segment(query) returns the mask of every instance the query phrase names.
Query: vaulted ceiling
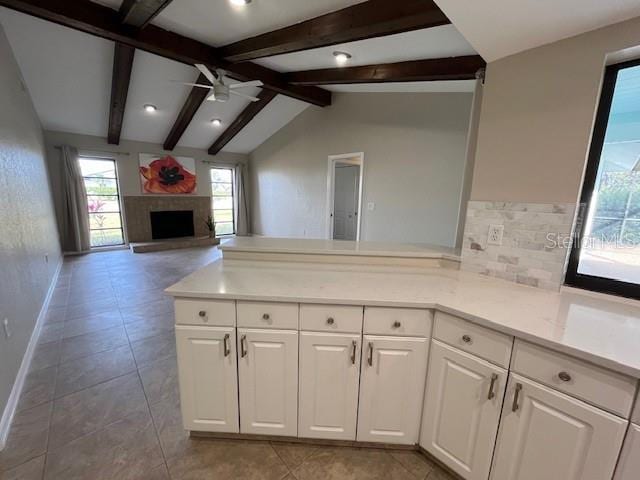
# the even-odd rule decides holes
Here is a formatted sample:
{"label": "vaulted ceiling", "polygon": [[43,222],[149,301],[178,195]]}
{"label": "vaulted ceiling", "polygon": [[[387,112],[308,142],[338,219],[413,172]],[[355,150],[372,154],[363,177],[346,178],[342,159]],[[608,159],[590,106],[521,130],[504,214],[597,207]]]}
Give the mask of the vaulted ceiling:
{"label": "vaulted ceiling", "polygon": [[[463,0],[407,0],[401,3],[384,0],[256,0],[239,8],[227,0],[79,0],[72,2],[49,2],[42,0],[0,0],[0,21],[8,37],[45,129],[104,136],[115,144],[121,138],[164,144],[167,149],[178,146],[249,153],[306,108],[327,108],[332,92],[375,92],[472,91],[474,73],[485,64],[475,50],[490,60],[640,13],[636,0],[612,0],[615,12],[600,7],[600,0],[571,0],[551,5],[546,2],[497,0],[470,3]],[[265,88],[251,87],[240,91],[262,99],[255,103],[233,95],[226,103],[205,101],[201,91],[179,83],[203,81],[193,63],[225,68],[232,82],[261,79]],[[333,51],[345,51],[353,55],[347,65],[337,68]],[[153,115],[144,111],[145,103],[158,106]],[[219,118],[223,124],[216,129],[210,120]],[[572,15],[580,4],[582,15]]]}

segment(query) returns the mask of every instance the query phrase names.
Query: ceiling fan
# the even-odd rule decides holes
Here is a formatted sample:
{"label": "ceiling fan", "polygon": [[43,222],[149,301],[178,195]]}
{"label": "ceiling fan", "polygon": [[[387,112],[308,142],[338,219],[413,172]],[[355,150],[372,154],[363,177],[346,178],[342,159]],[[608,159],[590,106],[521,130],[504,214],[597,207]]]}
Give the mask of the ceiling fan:
{"label": "ceiling fan", "polygon": [[211,83],[211,85],[200,84],[196,83],[178,82],[185,85],[204,88],[211,90],[211,94],[207,98],[208,101],[213,101],[224,102],[228,101],[230,94],[242,97],[248,99],[253,102],[260,101],[255,97],[236,91],[240,88],[251,87],[259,87],[263,85],[263,81],[257,80],[232,84],[225,84],[223,76],[225,71],[217,69],[212,72],[204,64],[196,64],[195,66]]}

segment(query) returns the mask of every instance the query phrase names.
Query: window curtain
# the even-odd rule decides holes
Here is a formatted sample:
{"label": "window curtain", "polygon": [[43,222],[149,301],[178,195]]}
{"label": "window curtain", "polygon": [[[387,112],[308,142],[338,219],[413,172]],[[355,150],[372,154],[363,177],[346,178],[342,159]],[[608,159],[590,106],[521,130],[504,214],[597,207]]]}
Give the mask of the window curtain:
{"label": "window curtain", "polygon": [[85,252],[90,250],[90,239],[87,197],[78,159],[78,152],[76,148],[65,145],[61,147],[62,181],[63,196],[62,203],[62,228],[61,237],[63,252]]}
{"label": "window curtain", "polygon": [[235,167],[234,176],[235,206],[234,210],[235,216],[236,235],[241,236],[245,236],[249,235],[250,229],[250,220],[248,200],[248,194],[246,184],[246,168],[244,164],[239,164]]}

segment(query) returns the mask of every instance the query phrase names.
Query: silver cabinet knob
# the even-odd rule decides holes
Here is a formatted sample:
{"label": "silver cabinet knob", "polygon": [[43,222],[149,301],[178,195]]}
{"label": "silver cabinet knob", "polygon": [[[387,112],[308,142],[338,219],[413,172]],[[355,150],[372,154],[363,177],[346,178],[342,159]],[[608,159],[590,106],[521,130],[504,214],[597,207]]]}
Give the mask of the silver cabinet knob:
{"label": "silver cabinet knob", "polygon": [[561,381],[566,382],[572,381],[571,380],[572,378],[570,374],[564,371],[562,371],[558,373],[558,377]]}
{"label": "silver cabinet knob", "polygon": [[472,338],[468,335],[466,334],[462,336],[462,340],[463,342],[468,344],[472,343]]}
{"label": "silver cabinet knob", "polygon": [[393,328],[400,328],[401,326],[401,322],[399,321],[394,321],[392,325]]}
{"label": "silver cabinet knob", "polygon": [[262,317],[264,321],[265,320],[269,320],[270,319],[270,315],[268,313],[264,313]]}
{"label": "silver cabinet knob", "polygon": [[335,322],[334,318],[330,317],[328,319],[327,317],[326,323],[329,325],[333,325]]}

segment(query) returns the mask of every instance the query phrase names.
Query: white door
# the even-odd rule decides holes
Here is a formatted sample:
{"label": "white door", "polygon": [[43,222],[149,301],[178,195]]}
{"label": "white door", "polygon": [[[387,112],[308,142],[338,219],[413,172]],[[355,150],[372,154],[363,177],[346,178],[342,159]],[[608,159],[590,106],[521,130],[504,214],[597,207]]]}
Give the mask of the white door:
{"label": "white door", "polygon": [[422,447],[464,478],[476,480],[487,480],[489,473],[507,379],[507,371],[467,353],[433,340],[431,346],[428,377],[426,387],[420,443]]}
{"label": "white door", "polygon": [[424,338],[393,337],[364,335],[363,340],[357,435],[357,441],[364,441],[407,444],[417,444],[418,438],[428,357],[428,340]]}
{"label": "white door", "polygon": [[267,330],[238,328],[238,355],[240,414],[240,433],[297,436],[298,354],[298,332],[293,330]]}
{"label": "white door", "polygon": [[239,433],[237,367],[235,333],[235,327],[195,327],[176,326],[176,337],[180,386],[181,405],[184,428],[188,430]]}
{"label": "white door", "polygon": [[360,166],[356,165],[340,164],[338,162],[335,166],[334,197],[334,239],[349,240],[356,240],[357,230],[357,225],[359,189],[359,178]]}
{"label": "white door", "polygon": [[507,389],[491,476],[492,480],[604,480],[612,477],[627,425],[627,421],[566,395],[515,374],[511,374]]}
{"label": "white door", "polygon": [[632,423],[629,427],[624,443],[623,450],[616,471],[614,480],[637,480],[640,476],[640,426]]}
{"label": "white door", "polygon": [[300,332],[299,410],[298,436],[303,437],[348,440],[356,440],[356,421],[357,417],[361,335],[357,334],[339,334],[312,332]]}

